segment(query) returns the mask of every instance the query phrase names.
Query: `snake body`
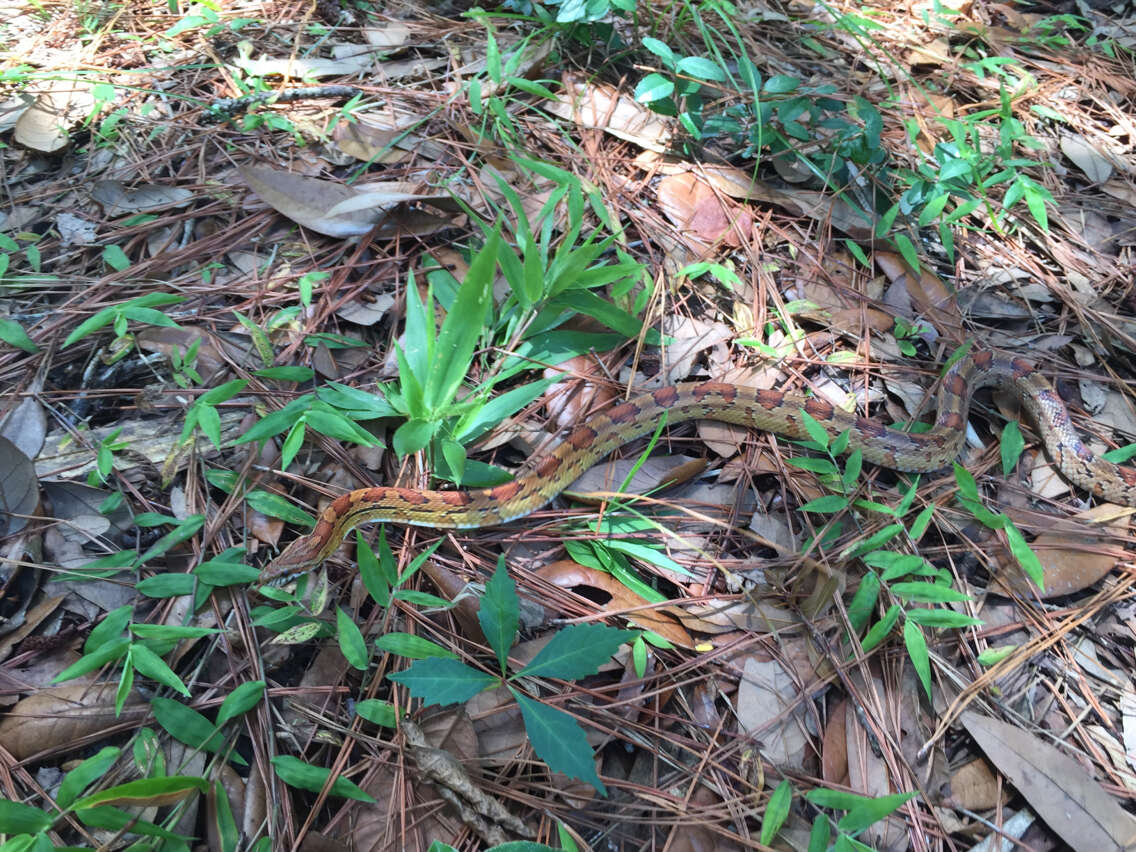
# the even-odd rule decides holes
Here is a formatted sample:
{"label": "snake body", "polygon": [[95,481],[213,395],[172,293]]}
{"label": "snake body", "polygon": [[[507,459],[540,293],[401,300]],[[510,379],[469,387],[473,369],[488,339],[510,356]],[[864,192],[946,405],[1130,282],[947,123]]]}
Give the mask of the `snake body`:
{"label": "snake body", "polygon": [[711,381],[667,386],[591,416],[527,472],[509,483],[486,489],[431,491],[379,486],[354,490],[339,497],[324,510],[311,534],[293,541],[261,574],[261,582],[278,583],[313,568],[335,551],[348,533],[363,522],[382,521],[437,528],[472,528],[499,525],[524,516],[546,505],[592,465],[624,443],[653,432],[664,415],[670,424],[696,419],[723,421],[798,439],[808,439],[801,412],[806,412],[833,437],[849,429],[848,451],[859,449],[866,461],[899,471],[930,472],[947,466],[961,453],[971,396],[980,388],[994,386],[1014,391],[1034,423],[1053,462],[1065,479],[1110,502],[1136,507],[1136,468],[1115,465],[1092,454],[1072,426],[1066,407],[1048,381],[1027,361],[978,350],[955,363],[944,375],[938,395],[936,424],[928,431],[917,434],[900,431],[882,423],[845,412],[820,399],[791,392],[757,389]]}

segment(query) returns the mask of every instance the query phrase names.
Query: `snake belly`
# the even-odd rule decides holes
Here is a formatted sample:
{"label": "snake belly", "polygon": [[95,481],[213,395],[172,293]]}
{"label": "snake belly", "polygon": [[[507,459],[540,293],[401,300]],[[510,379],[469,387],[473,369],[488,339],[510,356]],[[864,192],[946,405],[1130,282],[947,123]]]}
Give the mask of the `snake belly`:
{"label": "snake belly", "polygon": [[1067,480],[1109,502],[1136,507],[1136,468],[1118,466],[1094,455],[1079,438],[1063,402],[1048,381],[1025,359],[1000,357],[989,351],[977,351],[955,363],[944,375],[938,394],[936,423],[929,431],[917,434],[897,430],[878,421],[850,414],[818,398],[807,398],[799,393],[757,389],[712,381],[667,386],[593,415],[523,474],[508,483],[491,488],[439,491],[379,486],[354,490],[335,499],[322,513],[312,532],[292,542],[261,572],[261,583],[279,583],[313,568],[335,551],[349,532],[364,522],[390,522],[436,528],[476,528],[503,524],[534,512],[552,500],[591,466],[623,444],[653,432],[663,416],[669,425],[699,418],[726,422],[797,439],[808,439],[801,412],[807,412],[831,437],[850,430],[849,452],[858,448],[866,461],[898,471],[931,472],[949,465],[960,453],[965,435],[966,418],[974,391],[993,385],[1014,392],[1031,418],[1054,465]]}

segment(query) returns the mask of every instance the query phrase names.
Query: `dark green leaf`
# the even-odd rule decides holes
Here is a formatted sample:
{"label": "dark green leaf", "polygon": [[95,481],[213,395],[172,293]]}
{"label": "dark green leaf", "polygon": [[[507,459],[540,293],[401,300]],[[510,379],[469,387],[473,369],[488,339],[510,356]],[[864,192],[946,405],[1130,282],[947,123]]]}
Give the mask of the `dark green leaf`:
{"label": "dark green leaf", "polygon": [[913,602],[940,603],[955,602],[970,600],[969,596],[952,588],[925,582],[914,581],[895,583],[890,586],[891,591],[897,596],[906,601]]}
{"label": "dark green leaf", "polygon": [[257,705],[264,695],[265,687],[265,681],[250,681],[242,684],[235,688],[223,701],[217,715],[216,725],[220,727],[232,719],[245,713]]}
{"label": "dark green leaf", "polygon": [[345,611],[341,608],[337,608],[337,633],[340,650],[344,657],[350,665],[359,670],[366,670],[369,660],[367,644],[359,628]]}
{"label": "dark green leaf", "polygon": [[443,658],[457,659],[457,655],[453,652],[436,643],[416,635],[400,632],[388,632],[379,637],[375,644],[379,650],[412,659]]}
{"label": "dark green leaf", "polygon": [[0,833],[9,834],[35,834],[50,827],[54,820],[53,816],[37,808],[22,803],[0,798]]}
{"label": "dark green leaf", "polygon": [[132,605],[125,605],[107,613],[103,620],[91,630],[84,644],[84,652],[89,654],[95,651],[108,642],[120,639],[132,617],[133,609]]}
{"label": "dark green leaf", "polygon": [[155,695],[151,700],[151,709],[158,724],[177,740],[194,749],[199,749],[209,752],[217,752],[225,746],[224,734],[206,717],[192,708],[177,701]]}
{"label": "dark green leaf", "polygon": [[933,700],[931,689],[931,675],[929,654],[926,639],[916,623],[909,619],[905,621],[903,630],[905,644],[912,664],[929,700]]}
{"label": "dark green leaf", "polygon": [[272,380],[280,380],[301,383],[309,381],[314,378],[314,372],[311,368],[302,366],[279,366],[253,371],[255,376]]}
{"label": "dark green leaf", "polygon": [[[290,755],[278,755],[271,760],[277,775],[288,785],[311,792],[321,792],[330,776],[330,770],[307,764]],[[331,785],[330,791],[332,795],[372,803],[376,801],[347,778],[339,777]]]}
{"label": "dark green leaf", "polygon": [[784,779],[774,791],[767,803],[761,826],[760,841],[763,845],[769,846],[777,835],[788,816],[793,794],[792,786],[788,779]]}
{"label": "dark green leaf", "polygon": [[377,725],[393,729],[397,727],[397,717],[395,707],[391,703],[374,699],[367,699],[357,703],[355,708],[357,715]]}
{"label": "dark green leaf", "polygon": [[1003,429],[1000,444],[1000,450],[1003,472],[1004,476],[1010,474],[1016,465],[1024,449],[1025,443],[1017,421],[1009,421]]}
{"label": "dark green leaf", "polygon": [[36,353],[39,349],[28,336],[21,325],[13,320],[0,316],[0,340],[29,353]]}
{"label": "dark green leaf", "polygon": [[246,501],[250,507],[269,517],[278,518],[294,525],[310,528],[315,525],[315,519],[311,515],[295,506],[292,502],[280,495],[261,490],[253,490],[246,495]]}
{"label": "dark green leaf", "polygon": [[591,784],[597,791],[606,796],[606,789],[596,773],[593,754],[584,731],[571,716],[512,690],[521,710],[526,732],[537,756],[547,764],[552,771],[563,773]]}
{"label": "dark green leaf", "polygon": [[896,623],[901,612],[901,608],[897,604],[891,606],[882,618],[871,627],[861,642],[862,650],[866,653],[873,649],[888,636]]}
{"label": "dark green leaf", "polygon": [[961,628],[971,626],[977,626],[983,624],[981,620],[956,611],[944,609],[912,609],[907,614],[908,619],[923,626],[941,628]]}
{"label": "dark green leaf", "polygon": [[820,513],[833,513],[841,511],[847,507],[849,502],[848,498],[837,495],[826,495],[810,501],[800,507],[801,511],[815,512]]}
{"label": "dark green leaf", "polygon": [[388,678],[407,687],[412,696],[423,699],[424,703],[445,705],[465,702],[477,694],[500,683],[500,678],[472,668],[455,659],[441,658],[431,658],[416,661],[405,671],[389,674]]}
{"label": "dark green leaf", "polygon": [[194,574],[203,582],[219,587],[254,582],[258,579],[260,573],[257,569],[239,562],[231,562],[214,559],[203,563],[194,569]]}
{"label": "dark green leaf", "polygon": [[852,600],[848,605],[848,615],[850,623],[854,632],[859,633],[867,623],[870,618],[879,595],[880,583],[879,579],[874,572],[870,571],[864,575]]}
{"label": "dark green leaf", "polygon": [[[105,774],[114,764],[121,753],[121,749],[114,747],[104,747],[96,754],[86,759],[64,776],[56,797],[56,803],[60,808],[67,809],[82,794],[85,789]],[[9,830],[0,826],[0,832]]]}
{"label": "dark green leaf", "polygon": [[569,626],[558,632],[517,675],[553,677],[568,680],[580,678],[596,673],[601,665],[607,662],[621,644],[633,641],[637,634],[633,632],[609,627],[601,624],[579,624]]}
{"label": "dark green leaf", "polygon": [[165,598],[192,594],[196,582],[193,575],[185,574],[159,574],[140,581],[135,585],[136,590],[143,595],[154,598]]}
{"label": "dark green leaf", "polygon": [[130,651],[130,658],[135,668],[144,675],[161,683],[187,697],[189,696],[189,691],[179,678],[159,656],[143,645],[133,644]]}
{"label": "dark green leaf", "polygon": [[507,573],[503,555],[499,555],[496,570],[486,586],[485,593],[481,600],[478,615],[479,622],[490,646],[496,654],[502,674],[506,671],[507,654],[515,639],[518,625],[519,611],[519,603],[514,583]]}
{"label": "dark green leaf", "polygon": [[116,805],[142,805],[157,799],[168,803],[169,797],[185,792],[207,792],[210,784],[205,778],[186,776],[169,776],[157,778],[149,778],[128,782],[108,789],[76,801],[73,805],[74,809],[94,808],[108,803]]}
{"label": "dark green leaf", "polygon": [[916,792],[900,793],[880,797],[857,804],[842,818],[838,821],[837,826],[840,831],[855,834],[880,821],[907,802],[919,794]]}
{"label": "dark green leaf", "polygon": [[142,564],[157,556],[165,553],[178,544],[194,536],[205,523],[205,515],[197,514],[188,517],[173,530],[162,537],[144,553],[138,558],[137,563]]}
{"label": "dark green leaf", "polygon": [[126,639],[118,639],[101,644],[98,649],[81,657],[78,661],[67,667],[52,679],[53,683],[61,682],[95,670],[112,661],[126,654],[130,647],[130,641]]}

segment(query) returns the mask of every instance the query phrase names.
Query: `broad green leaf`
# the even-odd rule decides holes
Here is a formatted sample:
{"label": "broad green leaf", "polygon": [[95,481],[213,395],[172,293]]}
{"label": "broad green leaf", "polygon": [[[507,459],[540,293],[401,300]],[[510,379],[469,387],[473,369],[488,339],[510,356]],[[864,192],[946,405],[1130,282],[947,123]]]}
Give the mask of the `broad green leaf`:
{"label": "broad green leaf", "polygon": [[440,425],[438,421],[410,419],[398,427],[392,438],[392,447],[397,456],[401,458],[419,451],[429,444]]}
{"label": "broad green leaf", "polygon": [[279,380],[300,383],[307,382],[314,378],[314,372],[311,367],[297,366],[280,366],[262,369],[252,372],[255,376],[272,380]]}
{"label": "broad green leaf", "polygon": [[219,587],[255,582],[259,576],[259,570],[243,563],[223,561],[219,559],[214,559],[203,563],[194,569],[193,574],[203,582]]}
{"label": "broad green leaf", "polygon": [[52,683],[62,682],[100,668],[104,665],[125,655],[132,645],[128,639],[118,639],[103,644],[96,650],[83,656],[77,661],[65,669],[53,678]]}
{"label": "broad green leaf", "polygon": [[788,816],[792,799],[792,784],[785,778],[774,791],[767,803],[761,826],[760,841],[763,845],[770,845],[783,825]]}
{"label": "broad green leaf", "polygon": [[156,695],[151,701],[151,709],[159,725],[174,738],[192,748],[215,753],[225,746],[225,738],[219,727],[198,711],[180,702]]}
{"label": "broad green leaf", "polygon": [[438,644],[422,637],[402,632],[388,632],[379,637],[376,641],[376,646],[379,650],[412,659],[441,658],[457,659],[457,655],[453,652]]}
{"label": "broad green leaf", "polygon": [[487,310],[492,300],[492,287],[500,238],[499,232],[495,230],[471,262],[457,297],[447,314],[437,339],[433,362],[429,366],[424,389],[427,410],[435,412],[451,402],[465,378],[474,351],[483,331]]}
{"label": "broad green leaf", "polygon": [[269,517],[281,519],[288,523],[309,528],[315,525],[316,519],[306,512],[298,508],[283,496],[262,490],[253,490],[246,495],[246,501],[251,508]]}
{"label": "broad green leaf", "polygon": [[907,614],[907,618],[922,626],[940,628],[961,628],[971,626],[978,626],[983,624],[982,620],[956,611],[945,609],[910,609]]}
{"label": "broad green leaf", "polygon": [[904,600],[910,602],[943,603],[971,600],[969,596],[950,587],[926,582],[912,581],[906,582],[893,583],[889,587],[894,594]]}
{"label": "broad green leaf", "polygon": [[[85,789],[105,774],[114,764],[121,753],[121,749],[114,747],[104,747],[96,754],[84,760],[65,775],[56,796],[56,804],[61,808],[66,809],[80,796]],[[9,831],[0,824],[0,832]]]}
{"label": "broad green leaf", "polygon": [[0,340],[29,353],[34,353],[38,351],[38,347],[28,336],[21,325],[17,322],[5,317],[0,317]]}
{"label": "broad green leaf", "polygon": [[853,807],[837,824],[838,830],[852,834],[857,833],[880,821],[907,802],[917,796],[918,792],[910,792],[883,796],[863,802]]}
{"label": "broad green leaf", "polygon": [[1019,529],[1007,518],[1005,522],[1004,529],[1011,552],[1027,575],[1040,589],[1044,590],[1044,569],[1037,556],[1029,546]]}
{"label": "broad green leaf", "polygon": [[703,80],[719,82],[726,80],[726,73],[720,65],[706,58],[690,56],[679,60],[675,69],[678,73],[688,75]]}
{"label": "broad green leaf", "polygon": [[1024,449],[1025,443],[1017,421],[1009,421],[1002,430],[1000,445],[1000,451],[1003,474],[1008,475],[1013,471]]}
{"label": "broad green leaf", "polygon": [[500,678],[472,668],[455,659],[443,658],[429,658],[414,662],[407,670],[386,675],[389,679],[405,686],[414,697],[420,698],[427,704],[445,705],[465,702],[477,694],[500,683]]}
{"label": "broad green leaf", "polygon": [[569,626],[559,631],[516,676],[531,676],[554,677],[566,680],[571,680],[595,674],[601,665],[607,662],[622,644],[633,641],[636,636],[635,632],[613,628],[600,624],[580,624]]}
{"label": "broad green leaf", "polygon": [[502,675],[506,672],[507,654],[516,637],[519,615],[519,603],[515,586],[506,569],[503,555],[499,555],[496,570],[488,582],[478,610],[478,619],[486,638],[497,657]]}
{"label": "broad green leaf", "polygon": [[225,698],[218,711],[215,725],[219,728],[232,719],[247,712],[257,705],[264,696],[265,688],[265,681],[251,681],[240,684]]}
{"label": "broad green leaf", "polygon": [[215,780],[213,788],[213,824],[214,834],[220,839],[220,852],[238,852],[241,836],[241,832],[236,823],[229,800],[227,790],[220,780]]}
{"label": "broad green leaf", "polygon": [[673,80],[659,73],[650,73],[638,82],[635,88],[634,98],[638,103],[650,104],[668,98],[674,93],[675,87]]}
{"label": "broad green leaf", "polygon": [[[311,792],[321,792],[330,776],[330,770],[305,763],[290,755],[278,755],[271,760],[277,775],[288,785]],[[371,803],[376,801],[347,778],[339,777],[331,784],[330,793],[333,795]]]}
{"label": "broad green leaf", "polygon": [[189,639],[198,638],[219,633],[219,629],[176,625],[150,624],[132,624],[130,629],[133,634],[144,639],[162,641],[179,641],[183,639]]}
{"label": "broad green leaf", "polygon": [[367,699],[357,703],[355,709],[357,715],[375,724],[392,729],[397,728],[397,718],[395,706],[389,702],[372,699]]}
{"label": "broad green leaf", "polygon": [[[373,600],[381,607],[386,608],[390,602],[390,588],[393,577],[389,577],[372,549],[360,532],[356,529],[356,558],[361,580]],[[386,558],[390,552],[385,536],[385,528],[380,526],[379,539],[380,550]],[[389,559],[393,564],[393,555]]]}
{"label": "broad green leaf", "polygon": [[361,631],[351,618],[342,608],[337,607],[337,633],[340,650],[347,662],[358,670],[365,671],[369,661],[369,656],[366,642]]}
{"label": "broad green leaf", "polygon": [[802,422],[809,437],[822,449],[828,449],[830,437],[826,429],[811,415],[803,408],[800,412]]}
{"label": "broad green leaf", "polygon": [[593,753],[584,731],[571,716],[532,699],[511,689],[521,710],[526,732],[537,756],[547,764],[550,769],[587,782],[606,797],[606,789],[596,773]]}
{"label": "broad green leaf", "polygon": [[931,689],[931,675],[929,654],[925,637],[917,624],[909,619],[905,621],[903,630],[905,643],[909,657],[929,700],[933,700]]}
{"label": "broad green leaf", "polygon": [[188,776],[170,776],[136,780],[112,787],[77,801],[72,805],[75,810],[98,807],[107,804],[126,807],[138,805],[161,805],[172,804],[195,792],[208,792],[209,782],[204,778]]}
{"label": "broad green leaf", "polygon": [[139,644],[133,644],[130,650],[130,659],[136,669],[144,675],[174,690],[187,697],[190,695],[189,690],[180,679],[158,655],[143,645]]}
{"label": "broad green leaf", "polygon": [[103,620],[91,630],[84,644],[84,653],[92,653],[108,642],[120,639],[132,617],[133,609],[132,605],[125,605],[107,613]]}
{"label": "broad green leaf", "polygon": [[862,650],[866,653],[873,649],[888,636],[896,623],[901,613],[901,609],[898,604],[891,606],[882,618],[872,626],[864,637],[861,643]]}
{"label": "broad green leaf", "polygon": [[838,495],[826,495],[810,501],[800,507],[800,511],[823,513],[833,513],[841,511],[848,506],[849,502],[848,498]]}
{"label": "broad green leaf", "polygon": [[880,580],[874,572],[870,571],[863,576],[855,594],[848,606],[848,615],[850,623],[854,632],[859,633],[867,623],[871,616],[878,598],[880,587]]}
{"label": "broad green leaf", "polygon": [[337,411],[328,411],[318,407],[323,404],[317,402],[303,415],[306,426],[316,432],[339,440],[358,444],[364,446],[383,446],[381,441],[359,426],[352,420]]}
{"label": "broad green leaf", "polygon": [[893,539],[903,531],[903,525],[897,522],[882,528],[864,540],[855,544],[840,554],[840,559],[847,559],[860,557],[880,547]]}
{"label": "broad green leaf", "polygon": [[34,834],[48,829],[54,821],[53,816],[39,809],[26,804],[5,799],[0,799],[0,833],[7,834]]}
{"label": "broad green leaf", "polygon": [[188,846],[192,838],[181,836],[151,822],[137,818],[137,813],[129,813],[111,805],[104,804],[97,807],[76,809],[75,814],[84,825],[114,832],[131,833],[160,838],[179,844],[180,848]]}
{"label": "broad green leaf", "polygon": [[165,598],[192,594],[196,583],[194,576],[187,574],[159,574],[140,581],[135,585],[136,591],[148,597],[157,598]]}

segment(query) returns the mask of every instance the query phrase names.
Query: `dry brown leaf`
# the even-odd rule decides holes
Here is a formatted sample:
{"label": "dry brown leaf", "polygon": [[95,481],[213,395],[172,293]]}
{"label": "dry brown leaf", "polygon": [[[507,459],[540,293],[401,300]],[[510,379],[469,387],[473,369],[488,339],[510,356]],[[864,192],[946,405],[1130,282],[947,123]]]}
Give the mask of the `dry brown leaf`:
{"label": "dry brown leaf", "polygon": [[1103,183],[1109,180],[1113,172],[1113,166],[1107,157],[1099,151],[1083,136],[1079,134],[1062,134],[1060,141],[1061,152],[1071,161],[1094,183]]}
{"label": "dry brown leaf", "polygon": [[[1124,540],[1127,536],[1133,512],[1132,508],[1101,504],[1074,516],[1072,520],[1083,522],[1078,527],[1040,534],[1030,545],[1043,567],[1044,592],[1024,575],[1016,560],[1007,553],[1001,554],[1002,569],[993,580],[994,587],[1028,597],[1036,595],[1043,600],[1063,596],[1091,586],[1113,570],[1124,555],[1117,540]],[[1036,516],[1020,517],[1019,523],[1025,525],[1036,520]],[[1101,535],[1093,535],[1090,531],[1095,527],[1104,529]],[[1018,514],[1008,509],[1007,513],[1013,518]]]}
{"label": "dry brown leaf", "polygon": [[1036,814],[1076,852],[1099,852],[1106,849],[1128,849],[1136,845],[1136,820],[1083,769],[1082,765],[1048,742],[1005,722],[967,710],[958,718],[997,769],[1005,775],[1029,803]]}
{"label": "dry brown leaf", "polygon": [[30,459],[34,459],[42,449],[46,435],[47,421],[42,405],[33,396],[27,396],[15,408],[10,411],[0,424],[0,435],[6,438],[16,445],[23,454]]}
{"label": "dry brown leaf", "polygon": [[62,150],[70,141],[70,128],[89,116],[95,104],[90,83],[68,78],[50,82],[37,96],[34,104],[22,112],[16,121],[13,137],[18,144],[33,150],[49,154]]}
{"label": "dry brown leaf", "polygon": [[848,759],[846,725],[847,701],[842,699],[830,711],[823,733],[821,761],[822,777],[827,784],[847,786],[848,782]]}
{"label": "dry brown leaf", "polygon": [[547,109],[552,113],[591,129],[599,129],[651,151],[663,154],[669,147],[671,133],[668,121],[612,87],[578,80],[570,75],[565,75],[561,101],[548,104]]}
{"label": "dry brown leaf", "polygon": [[[544,580],[566,589],[588,588],[598,590],[610,596],[610,601],[600,605],[601,611],[607,613],[619,612],[640,626],[652,630],[677,646],[689,648],[695,644],[688,632],[670,616],[655,609],[639,609],[648,603],[645,599],[633,592],[611,575],[568,560],[561,560],[538,569],[535,573]],[[632,614],[625,611],[635,609]]]}
{"label": "dry brown leaf", "polygon": [[745,208],[716,193],[707,183],[691,171],[665,177],[658,183],[657,196],[661,210],[685,238],[693,239],[705,245],[720,244],[736,248],[749,242],[753,225],[753,215]]}
{"label": "dry brown leaf", "polygon": [[139,184],[129,188],[122,182],[117,180],[101,180],[95,182],[91,191],[91,198],[103,206],[105,214],[110,217],[131,213],[156,211],[168,208],[181,208],[187,206],[193,198],[193,192],[185,188],[155,184]]}
{"label": "dry brown leaf", "polygon": [[364,192],[337,182],[303,176],[261,165],[242,165],[237,169],[254,193],[273,208],[294,221],[319,233],[342,238],[366,234],[386,217],[389,210],[399,202],[419,198],[417,194],[405,191],[405,184],[398,184],[398,189]]}
{"label": "dry brown leaf", "polygon": [[28,521],[27,516],[33,514],[39,502],[39,491],[35,468],[30,458],[6,437],[0,436],[0,510],[0,537],[16,533],[25,527]]}
{"label": "dry brown leaf", "polygon": [[80,740],[104,731],[112,724],[133,722],[144,717],[148,710],[136,693],[132,692],[121,715],[115,716],[115,696],[118,686],[117,681],[97,684],[71,683],[43,690],[18,702],[0,722],[0,744],[20,761],[45,750],[78,748]]}
{"label": "dry brown leaf", "polygon": [[252,43],[248,41],[241,41],[236,44],[238,55],[230,64],[252,76],[257,77],[280,75],[286,78],[305,79],[328,77],[348,77],[365,71],[374,65],[374,54],[369,52],[341,59],[327,59],[316,57],[290,57],[279,59],[263,58],[251,59]]}
{"label": "dry brown leaf", "polygon": [[950,795],[942,804],[947,807],[963,808],[973,811],[985,811],[1009,803],[1010,793],[1005,785],[999,785],[998,779],[986,759],[978,758],[963,765],[953,772],[950,779]]}

